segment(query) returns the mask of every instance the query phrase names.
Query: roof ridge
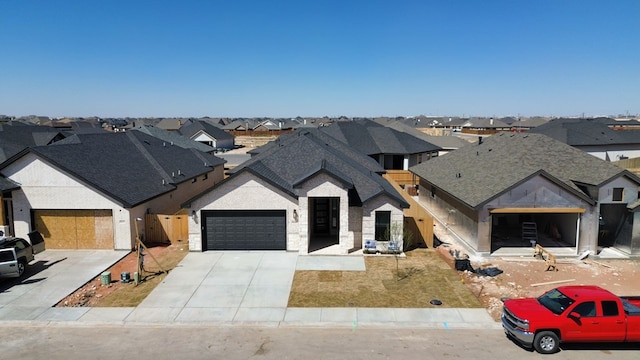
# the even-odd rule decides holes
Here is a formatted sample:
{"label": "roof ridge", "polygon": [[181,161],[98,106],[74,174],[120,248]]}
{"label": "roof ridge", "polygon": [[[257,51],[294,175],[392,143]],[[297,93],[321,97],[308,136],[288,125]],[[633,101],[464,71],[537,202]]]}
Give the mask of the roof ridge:
{"label": "roof ridge", "polygon": [[165,182],[170,183],[174,183],[170,175],[164,170],[160,164],[141,143],[140,139],[135,135],[131,132],[125,132],[126,136],[129,138],[132,143],[140,152],[146,160],[148,160],[152,167],[158,172]]}

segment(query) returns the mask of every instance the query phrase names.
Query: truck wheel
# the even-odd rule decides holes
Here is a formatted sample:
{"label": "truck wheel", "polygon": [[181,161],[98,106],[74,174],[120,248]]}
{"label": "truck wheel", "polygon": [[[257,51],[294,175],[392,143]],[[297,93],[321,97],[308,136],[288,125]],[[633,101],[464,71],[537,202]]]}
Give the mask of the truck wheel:
{"label": "truck wheel", "polygon": [[542,354],[549,354],[557,352],[559,349],[559,339],[556,333],[549,331],[543,331],[536,334],[535,336],[533,345],[536,351]]}
{"label": "truck wheel", "polygon": [[17,265],[18,267],[18,276],[21,277],[23,276],[26,268],[26,261],[22,259],[20,260],[19,260]]}

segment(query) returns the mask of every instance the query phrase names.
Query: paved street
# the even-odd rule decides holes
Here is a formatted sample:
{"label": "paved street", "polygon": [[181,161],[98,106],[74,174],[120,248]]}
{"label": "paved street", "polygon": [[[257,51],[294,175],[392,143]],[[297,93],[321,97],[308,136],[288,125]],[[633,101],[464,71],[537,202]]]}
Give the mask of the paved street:
{"label": "paved street", "polygon": [[[453,329],[447,330],[425,329],[386,329],[282,327],[278,328],[233,326],[214,327],[202,326],[82,326],[65,324],[40,326],[31,324],[6,324],[0,325],[0,353],[3,359],[48,359],[52,360],[121,359],[151,360],[176,359],[362,359],[370,360],[383,359],[465,359],[484,360],[507,359],[541,359],[543,355],[520,348],[505,337],[501,330],[485,330]],[[592,360],[607,358],[616,360],[637,359],[640,352],[640,346],[609,346],[595,348],[575,347],[548,357],[555,359],[569,359]]]}

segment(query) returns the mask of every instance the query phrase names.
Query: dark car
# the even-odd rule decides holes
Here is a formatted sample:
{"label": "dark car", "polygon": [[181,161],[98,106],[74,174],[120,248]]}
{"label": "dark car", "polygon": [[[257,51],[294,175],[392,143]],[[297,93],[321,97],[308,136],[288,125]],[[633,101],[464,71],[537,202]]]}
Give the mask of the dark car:
{"label": "dark car", "polygon": [[39,253],[45,250],[45,245],[42,237],[37,231],[29,234],[31,242],[22,238],[14,237],[8,237],[0,240],[0,278],[6,278],[21,277],[24,273],[27,265],[34,260],[34,255]]}

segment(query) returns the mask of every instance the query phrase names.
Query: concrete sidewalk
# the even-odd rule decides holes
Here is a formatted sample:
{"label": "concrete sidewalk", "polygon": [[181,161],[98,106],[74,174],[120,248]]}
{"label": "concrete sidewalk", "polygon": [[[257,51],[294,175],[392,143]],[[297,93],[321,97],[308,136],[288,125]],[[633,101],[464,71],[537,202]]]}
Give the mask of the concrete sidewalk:
{"label": "concrete sidewalk", "polygon": [[279,252],[217,252],[189,253],[176,269],[172,270],[163,282],[136,308],[38,308],[23,312],[29,316],[0,316],[0,324],[5,320],[20,320],[42,322],[76,322],[84,324],[114,323],[126,325],[147,324],[244,325],[276,327],[283,326],[389,327],[418,328],[500,328],[500,324],[492,319],[485,309],[421,308],[287,308],[288,298],[295,270],[341,270],[364,271],[364,259],[360,256],[299,256],[295,253]]}

